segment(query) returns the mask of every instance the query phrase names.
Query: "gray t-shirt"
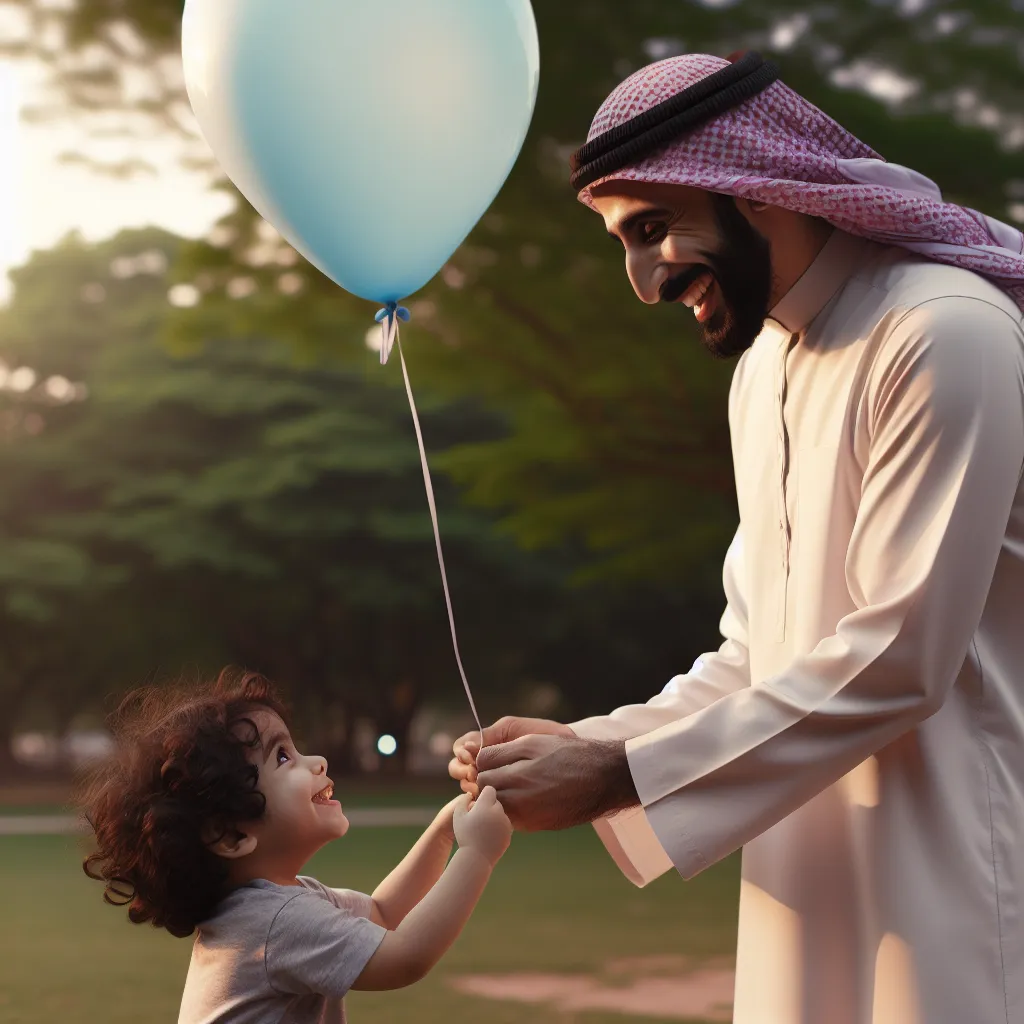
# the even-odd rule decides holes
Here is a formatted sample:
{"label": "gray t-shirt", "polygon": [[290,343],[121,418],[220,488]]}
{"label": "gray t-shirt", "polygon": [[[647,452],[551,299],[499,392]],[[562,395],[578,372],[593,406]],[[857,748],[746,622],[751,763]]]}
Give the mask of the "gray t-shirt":
{"label": "gray t-shirt", "polygon": [[179,1024],[345,1024],[344,998],[388,932],[369,920],[371,897],[356,892],[329,888],[315,879],[299,876],[299,886],[284,886],[257,879],[231,892],[199,928],[187,976],[178,1020]]}

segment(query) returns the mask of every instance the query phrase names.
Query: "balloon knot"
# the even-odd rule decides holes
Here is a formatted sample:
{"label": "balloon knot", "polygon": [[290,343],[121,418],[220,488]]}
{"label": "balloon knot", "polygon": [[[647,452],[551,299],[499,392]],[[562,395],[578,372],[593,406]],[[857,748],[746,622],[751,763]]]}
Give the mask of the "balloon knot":
{"label": "balloon knot", "polygon": [[407,308],[398,304],[396,301],[388,303],[376,313],[375,319],[378,323],[396,316],[403,322],[409,322],[411,318],[411,314]]}
{"label": "balloon knot", "polygon": [[396,336],[398,321],[407,322],[412,318],[409,310],[395,302],[389,302],[375,314],[375,321],[381,324],[382,332],[380,355],[382,365],[386,363]]}

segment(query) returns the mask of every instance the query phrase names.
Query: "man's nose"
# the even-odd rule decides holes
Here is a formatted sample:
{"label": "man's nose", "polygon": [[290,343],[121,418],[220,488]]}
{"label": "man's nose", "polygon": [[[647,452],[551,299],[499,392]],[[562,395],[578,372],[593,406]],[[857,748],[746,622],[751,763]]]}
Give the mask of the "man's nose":
{"label": "man's nose", "polygon": [[641,254],[627,250],[626,257],[626,271],[630,282],[638,298],[646,304],[654,304],[660,301],[660,291],[664,275],[659,273],[657,264],[650,260],[645,260]]}

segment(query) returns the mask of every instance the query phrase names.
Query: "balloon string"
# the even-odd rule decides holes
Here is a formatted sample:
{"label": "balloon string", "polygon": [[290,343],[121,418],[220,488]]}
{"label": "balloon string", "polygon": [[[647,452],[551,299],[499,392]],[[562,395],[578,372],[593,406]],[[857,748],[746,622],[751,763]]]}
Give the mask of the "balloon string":
{"label": "balloon string", "polygon": [[434,493],[425,450],[420,423],[401,344],[400,332],[396,324],[395,338],[418,445],[423,476],[434,535],[438,560],[456,661],[469,704],[480,734],[480,751],[484,746],[483,728],[463,665],[459,649],[452,603],[450,594],[442,548]]}

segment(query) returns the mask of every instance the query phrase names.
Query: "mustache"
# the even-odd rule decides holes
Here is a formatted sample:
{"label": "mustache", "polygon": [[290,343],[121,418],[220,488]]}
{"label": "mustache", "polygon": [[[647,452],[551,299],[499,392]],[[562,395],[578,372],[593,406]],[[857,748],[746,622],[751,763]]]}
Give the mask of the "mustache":
{"label": "mustache", "polygon": [[714,270],[707,264],[696,264],[665,282],[659,291],[659,297],[661,302],[671,303],[676,302],[701,275],[709,272],[714,276]]}

